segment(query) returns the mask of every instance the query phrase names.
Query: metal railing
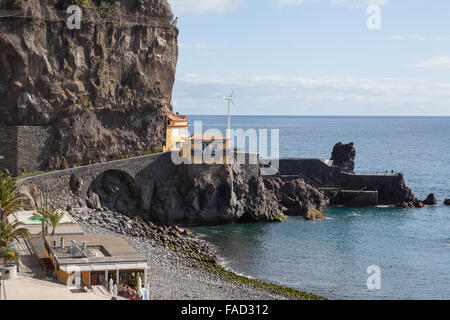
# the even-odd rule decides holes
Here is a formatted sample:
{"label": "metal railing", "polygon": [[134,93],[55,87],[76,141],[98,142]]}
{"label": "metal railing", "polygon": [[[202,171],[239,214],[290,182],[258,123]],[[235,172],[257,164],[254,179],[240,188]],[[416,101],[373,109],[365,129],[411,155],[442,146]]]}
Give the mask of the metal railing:
{"label": "metal railing", "polygon": [[33,258],[40,268],[42,272],[45,272],[46,270],[45,266],[41,259],[40,260],[39,256],[34,247],[32,244],[30,244],[28,239],[24,239],[24,243],[25,243],[29,251]]}
{"label": "metal railing", "polygon": [[386,170],[384,171],[380,170],[370,171],[366,170],[362,170],[362,171],[359,170],[354,172],[355,175],[368,175],[387,176],[392,176],[397,175],[402,173],[398,172],[397,172],[393,170]]}

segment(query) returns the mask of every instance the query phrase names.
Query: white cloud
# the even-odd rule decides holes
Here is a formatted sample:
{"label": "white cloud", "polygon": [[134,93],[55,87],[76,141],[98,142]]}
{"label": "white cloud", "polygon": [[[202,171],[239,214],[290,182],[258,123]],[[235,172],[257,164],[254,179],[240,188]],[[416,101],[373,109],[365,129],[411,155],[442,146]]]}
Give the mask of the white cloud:
{"label": "white cloud", "polygon": [[410,65],[412,67],[420,68],[435,69],[450,69],[450,57],[448,56],[444,56],[442,57],[438,57],[427,60],[426,61]]}
{"label": "white cloud", "polygon": [[[214,12],[226,12],[236,10],[249,0],[168,0],[172,9],[176,15],[181,14],[198,14]],[[335,5],[348,5],[352,7],[367,7],[370,5],[384,5],[388,4],[389,0],[331,0],[331,3]],[[292,5],[296,5],[313,2],[317,2],[322,0],[269,0],[275,2],[278,6],[283,7]]]}
{"label": "white cloud", "polygon": [[450,35],[446,35],[426,36],[428,37],[418,34],[396,34],[398,35],[393,35],[389,37],[389,40],[399,41],[410,40],[414,40],[421,41],[425,40],[442,41],[446,41],[450,40]]}
{"label": "white cloud", "polygon": [[404,35],[393,35],[388,39],[397,41],[408,40],[417,40],[421,41],[425,40],[425,37],[420,35],[414,34],[408,34]]}
{"label": "white cloud", "polygon": [[443,41],[445,41],[450,40],[450,35],[446,35],[442,36],[438,36],[434,37],[434,40]]}
{"label": "white cloud", "polygon": [[387,5],[389,2],[389,0],[332,0],[333,5],[349,5],[353,7],[367,7],[371,5],[379,5],[379,6],[383,5]]}
{"label": "white cloud", "polygon": [[180,49],[197,49],[199,50],[208,48],[208,45],[203,43],[187,44],[183,42],[179,42],[179,44],[178,45]]}
{"label": "white cloud", "polygon": [[207,47],[207,45],[202,43],[198,43],[193,46],[197,49],[206,49]]}
{"label": "white cloud", "polygon": [[221,98],[233,89],[235,90],[236,114],[296,114],[319,115],[450,115],[449,101],[450,97],[450,82],[435,82],[418,79],[397,79],[393,78],[375,79],[331,76],[314,78],[273,75],[263,76],[207,76],[189,75],[177,78],[174,94],[174,98],[177,102],[177,108],[182,112],[190,114],[224,114],[224,109]]}
{"label": "white cloud", "polygon": [[[356,7],[358,8],[363,7],[367,7],[371,5],[379,5],[379,6],[388,4],[389,0],[331,0],[332,5],[347,5],[351,7]],[[322,1],[320,0],[275,0],[278,5],[278,6],[282,7],[292,5],[296,5],[308,3]]]}
{"label": "white cloud", "polygon": [[290,5],[294,5],[301,4],[314,1],[318,1],[316,0],[277,0],[278,5],[281,7],[287,6]]}
{"label": "white cloud", "polygon": [[198,14],[212,12],[225,12],[234,10],[238,8],[243,4],[243,0],[168,0],[170,4],[172,9],[176,15],[178,14],[191,13]]}

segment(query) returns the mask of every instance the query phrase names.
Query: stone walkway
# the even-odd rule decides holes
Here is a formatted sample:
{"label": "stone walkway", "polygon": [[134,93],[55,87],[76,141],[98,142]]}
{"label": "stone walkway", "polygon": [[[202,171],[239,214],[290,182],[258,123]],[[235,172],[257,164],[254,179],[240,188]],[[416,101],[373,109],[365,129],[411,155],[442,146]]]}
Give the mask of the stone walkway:
{"label": "stone walkway", "polygon": [[78,293],[74,290],[62,284],[26,277],[19,277],[15,280],[8,280],[2,281],[2,289],[1,300],[111,300],[112,296],[103,289],[93,287],[93,289],[89,292],[84,292]]}
{"label": "stone walkway", "polygon": [[[17,279],[13,280],[1,280],[1,296],[0,300],[110,300],[113,296],[102,286],[94,286],[87,292],[79,292],[75,289],[59,283],[55,281],[44,280],[45,275],[32,253],[29,249],[24,239],[20,239],[17,245],[18,250],[20,254],[20,265]],[[84,233],[76,222],[64,226],[57,231],[80,233]],[[32,226],[33,231],[37,232],[39,226]],[[117,296],[117,299],[122,300],[123,298]],[[30,227],[28,224],[26,227]]]}
{"label": "stone walkway", "polygon": [[31,252],[29,251],[28,247],[23,239],[20,239],[18,245],[18,249],[20,256],[20,266],[19,275],[26,277],[30,277],[30,278],[38,276],[42,276],[42,271]]}

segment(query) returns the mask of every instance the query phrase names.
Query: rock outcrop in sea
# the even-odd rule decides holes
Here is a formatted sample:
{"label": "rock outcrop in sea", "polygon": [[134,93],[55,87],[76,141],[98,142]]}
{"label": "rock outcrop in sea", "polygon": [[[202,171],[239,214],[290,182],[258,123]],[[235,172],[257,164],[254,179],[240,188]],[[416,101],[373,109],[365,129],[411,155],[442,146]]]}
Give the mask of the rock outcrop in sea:
{"label": "rock outcrop in sea", "polygon": [[[113,1],[31,0],[24,1],[0,0],[1,17],[0,25],[0,126],[50,126],[54,132],[50,148],[50,167],[58,169],[120,158],[126,155],[138,155],[163,146],[165,137],[164,128],[164,116],[172,112],[171,100],[178,54],[178,28],[172,23],[173,15],[166,0],[151,1],[137,0],[122,1],[122,6],[116,6]],[[80,30],[69,30],[67,26],[67,8],[74,3],[83,4]]]}
{"label": "rock outcrop in sea", "polygon": [[406,185],[403,174],[397,174],[393,182],[393,183],[385,185],[379,191],[379,196],[385,199],[385,204],[395,204],[405,202],[414,206],[418,204],[418,200],[415,196],[413,191]]}
{"label": "rock outcrop in sea", "polygon": [[437,205],[437,200],[434,195],[435,194],[429,194],[425,200],[423,202],[424,205]]}
{"label": "rock outcrop in sea", "polygon": [[444,202],[444,204],[450,206],[450,197],[449,199],[445,199]]}
{"label": "rock outcrop in sea", "polygon": [[276,198],[280,206],[286,215],[291,216],[301,216],[308,220],[322,220],[326,218],[321,211],[330,204],[329,198],[321,191],[315,187],[307,183],[302,179],[300,178],[288,181],[284,181],[279,178],[265,178],[264,181],[266,187]]}
{"label": "rock outcrop in sea", "polygon": [[334,165],[340,167],[343,172],[352,173],[354,172],[355,164],[356,151],[354,147],[354,143],[352,142],[345,144],[339,141],[333,148],[332,154],[330,160],[332,160]]}
{"label": "rock outcrop in sea", "polygon": [[435,194],[429,194],[426,199],[422,201],[414,197],[414,199],[412,200],[406,201],[410,198],[408,198],[404,201],[396,204],[395,207],[400,208],[422,208],[427,205],[437,205],[437,200],[434,195]]}

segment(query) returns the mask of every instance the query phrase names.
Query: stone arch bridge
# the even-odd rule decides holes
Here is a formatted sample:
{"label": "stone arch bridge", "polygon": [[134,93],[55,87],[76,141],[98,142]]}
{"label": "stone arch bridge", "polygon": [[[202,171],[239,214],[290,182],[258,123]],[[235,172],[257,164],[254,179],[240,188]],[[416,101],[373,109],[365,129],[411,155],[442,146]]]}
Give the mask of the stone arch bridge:
{"label": "stone arch bridge", "polygon": [[[93,209],[101,207],[165,224],[205,224],[233,222],[250,215],[255,220],[273,221],[272,211],[265,212],[264,208],[278,207],[278,204],[268,204],[269,199],[264,194],[264,183],[261,175],[260,160],[250,161],[250,157],[242,164],[225,167],[219,164],[213,165],[203,164],[184,166],[178,166],[173,163],[170,152],[162,153],[85,166],[19,179],[20,189],[32,199],[35,208],[46,205],[62,209],[88,206]],[[307,180],[311,185],[328,192],[340,192],[353,201],[354,195],[375,195],[374,201],[359,201],[358,205],[394,204],[415,198],[411,190],[405,186],[403,175],[362,175],[342,173],[340,169],[318,159],[279,159],[279,166],[275,175],[288,180],[300,177]],[[350,195],[343,191],[353,191]]]}
{"label": "stone arch bridge", "polygon": [[94,208],[100,206],[117,210],[123,213],[127,213],[138,209],[148,209],[150,205],[155,182],[167,180],[175,174],[176,168],[171,159],[171,152],[162,153],[119,160],[63,170],[20,179],[18,181],[22,191],[33,199],[33,207],[48,205],[58,208],[74,207],[87,205]]}
{"label": "stone arch bridge", "polygon": [[250,161],[250,156],[246,154],[246,164],[232,165],[235,169],[225,168],[223,164],[195,164],[187,166],[178,166],[171,160],[171,152],[154,154],[57,171],[17,180],[22,192],[31,198],[33,207],[49,206],[61,209],[67,209],[87,206],[93,209],[101,207],[133,216],[137,216],[167,224],[173,224],[177,222],[205,221],[222,219],[216,216],[226,211],[224,221],[233,221],[236,217],[228,211],[226,196],[237,190],[244,191],[237,187],[233,180],[238,174],[241,185],[246,185],[252,178],[260,176],[258,157]]}

